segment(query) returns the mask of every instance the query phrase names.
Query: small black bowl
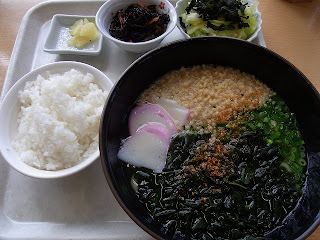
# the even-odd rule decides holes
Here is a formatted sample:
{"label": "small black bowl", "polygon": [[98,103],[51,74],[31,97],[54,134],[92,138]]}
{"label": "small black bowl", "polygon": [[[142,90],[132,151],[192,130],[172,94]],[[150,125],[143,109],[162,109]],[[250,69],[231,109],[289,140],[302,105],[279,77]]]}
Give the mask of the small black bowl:
{"label": "small black bowl", "polygon": [[300,130],[304,139],[308,158],[308,173],[303,196],[287,223],[266,235],[264,239],[305,239],[315,230],[320,223],[320,129],[318,125],[320,121],[320,96],[307,78],[296,68],[282,57],[266,48],[245,41],[228,38],[209,38],[203,37],[178,41],[156,49],[144,55],[132,64],[123,74],[111,92],[107,101],[102,115],[100,129],[100,150],[102,166],[109,185],[118,202],[127,213],[138,225],[155,238],[166,239],[171,237],[162,232],[160,224],[153,220],[146,210],[145,206],[139,202],[131,185],[132,169],[128,168],[126,164],[117,158],[117,154],[121,140],[129,136],[128,127],[128,116],[133,107],[139,94],[157,79],[170,71],[184,67],[203,64],[212,64],[232,67],[254,75],[271,88],[285,101],[291,112],[295,113]]}

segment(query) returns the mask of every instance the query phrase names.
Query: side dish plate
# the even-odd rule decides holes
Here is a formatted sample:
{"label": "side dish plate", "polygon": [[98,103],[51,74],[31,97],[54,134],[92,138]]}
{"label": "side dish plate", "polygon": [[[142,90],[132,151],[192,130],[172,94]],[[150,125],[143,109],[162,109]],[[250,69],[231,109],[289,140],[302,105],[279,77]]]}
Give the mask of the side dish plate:
{"label": "side dish plate", "polygon": [[62,14],[57,14],[52,17],[49,33],[42,49],[46,52],[56,54],[66,54],[89,55],[93,55],[95,56],[100,54],[102,48],[102,44],[103,38],[102,34],[98,31],[98,35],[96,39],[88,44],[82,48],[77,48],[72,46],[68,46],[67,42],[71,37],[69,32],[69,28],[77,21],[81,19],[86,19],[90,22],[95,23],[95,16],[70,15]]}

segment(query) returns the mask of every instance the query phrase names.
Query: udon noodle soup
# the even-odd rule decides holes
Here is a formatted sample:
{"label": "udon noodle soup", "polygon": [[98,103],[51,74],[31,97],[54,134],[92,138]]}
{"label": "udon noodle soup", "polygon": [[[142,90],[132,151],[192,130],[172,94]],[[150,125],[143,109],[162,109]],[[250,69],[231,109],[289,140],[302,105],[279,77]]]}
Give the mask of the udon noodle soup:
{"label": "udon noodle soup", "polygon": [[138,198],[144,204],[153,218],[163,225],[162,231],[176,239],[255,239],[263,236],[277,227],[283,225],[287,217],[297,204],[301,196],[306,162],[302,138],[297,126],[294,114],[291,113],[281,98],[264,84],[251,75],[229,67],[202,65],[173,71],[163,76],[141,94],[136,105],[148,104],[157,98],[173,101],[179,106],[190,111],[187,121],[183,123],[175,121],[177,132],[171,135],[169,146],[166,153],[165,165],[161,171],[154,171],[143,166],[135,166],[133,180]]}

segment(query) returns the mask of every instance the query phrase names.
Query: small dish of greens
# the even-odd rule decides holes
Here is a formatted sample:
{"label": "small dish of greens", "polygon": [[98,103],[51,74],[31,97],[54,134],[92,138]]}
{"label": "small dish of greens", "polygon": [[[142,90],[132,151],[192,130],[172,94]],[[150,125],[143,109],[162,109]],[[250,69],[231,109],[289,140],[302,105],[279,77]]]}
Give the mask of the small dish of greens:
{"label": "small dish of greens", "polygon": [[191,37],[206,36],[224,36],[242,39],[251,41],[255,38],[261,29],[262,20],[261,17],[261,13],[257,10],[258,2],[256,1],[252,2],[249,0],[179,0],[176,5],[176,10],[178,18],[177,25],[180,30],[187,38]]}

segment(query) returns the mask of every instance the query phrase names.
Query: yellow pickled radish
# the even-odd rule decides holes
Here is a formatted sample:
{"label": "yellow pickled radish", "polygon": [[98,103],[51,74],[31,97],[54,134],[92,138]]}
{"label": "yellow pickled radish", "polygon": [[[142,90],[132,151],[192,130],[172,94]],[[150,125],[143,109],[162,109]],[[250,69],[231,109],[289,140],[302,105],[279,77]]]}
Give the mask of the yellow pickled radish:
{"label": "yellow pickled radish", "polygon": [[94,23],[90,22],[88,23],[83,25],[81,29],[80,30],[79,35],[82,36],[88,37],[90,40],[94,40],[97,36],[98,30],[97,32],[97,28],[96,28]]}
{"label": "yellow pickled radish", "polygon": [[70,33],[72,37],[67,41],[68,45],[69,46],[73,46],[77,48],[82,48],[90,42],[96,39],[98,34],[98,31],[95,25],[95,23],[91,22],[90,22],[85,18],[86,19],[81,19],[75,22],[69,29]]}
{"label": "yellow pickled radish", "polygon": [[83,19],[79,19],[81,20],[76,21],[69,29],[71,35],[73,36],[77,34],[84,22]]}

